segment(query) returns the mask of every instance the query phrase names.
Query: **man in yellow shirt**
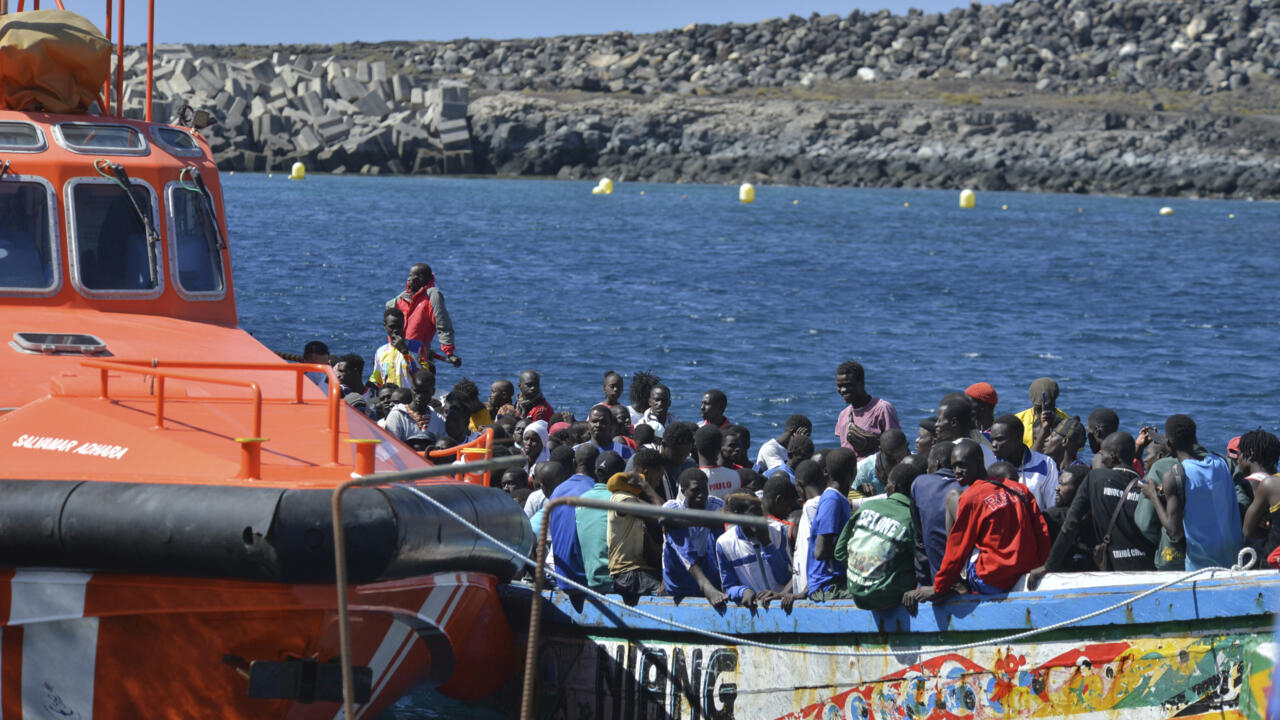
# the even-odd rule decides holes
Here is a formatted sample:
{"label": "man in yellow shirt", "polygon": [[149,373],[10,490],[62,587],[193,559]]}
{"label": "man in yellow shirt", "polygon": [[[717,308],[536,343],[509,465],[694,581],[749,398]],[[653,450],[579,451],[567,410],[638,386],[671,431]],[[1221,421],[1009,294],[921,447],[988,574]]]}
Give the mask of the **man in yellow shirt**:
{"label": "man in yellow shirt", "polygon": [[1058,384],[1052,378],[1042,377],[1032,382],[1029,389],[1030,400],[1032,407],[1016,414],[1024,428],[1023,443],[1034,451],[1043,453],[1044,443],[1053,427],[1056,427],[1059,422],[1070,417],[1067,413],[1055,406],[1059,393]]}

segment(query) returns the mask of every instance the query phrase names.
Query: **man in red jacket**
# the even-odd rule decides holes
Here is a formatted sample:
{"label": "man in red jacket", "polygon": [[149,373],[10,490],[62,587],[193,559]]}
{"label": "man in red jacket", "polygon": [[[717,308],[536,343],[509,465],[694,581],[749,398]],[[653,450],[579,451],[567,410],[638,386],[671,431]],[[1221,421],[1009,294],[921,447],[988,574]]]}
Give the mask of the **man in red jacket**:
{"label": "man in red jacket", "polygon": [[405,330],[404,337],[408,340],[416,340],[422,343],[424,355],[429,353],[431,339],[438,334],[440,346],[445,360],[456,367],[461,365],[461,360],[455,353],[452,321],[447,311],[443,296],[435,284],[431,267],[425,263],[417,263],[411,267],[405,287],[405,291],[387,303],[387,307],[398,307],[405,316]]}
{"label": "man in red jacket", "polygon": [[904,598],[904,604],[912,611],[917,602],[947,595],[961,579],[976,593],[997,594],[1008,592],[1020,577],[1046,561],[1051,545],[1047,526],[1034,498],[1026,488],[1016,481],[998,477],[989,478],[984,468],[981,447],[970,439],[955,442],[951,460],[958,482],[968,486],[959,499],[956,518],[947,540],[946,549],[932,587],[910,591]]}

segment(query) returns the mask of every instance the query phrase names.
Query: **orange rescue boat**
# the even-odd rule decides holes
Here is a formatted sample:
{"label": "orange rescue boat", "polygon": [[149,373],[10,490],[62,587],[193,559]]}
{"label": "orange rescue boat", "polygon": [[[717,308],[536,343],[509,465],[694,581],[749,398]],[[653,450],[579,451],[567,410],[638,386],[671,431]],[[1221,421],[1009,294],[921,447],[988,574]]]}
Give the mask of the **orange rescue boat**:
{"label": "orange rescue boat", "polygon": [[[195,127],[129,119],[111,111],[110,54],[123,55],[123,31],[115,48],[85,18],[59,9],[0,15],[0,335],[9,345],[0,351],[0,693],[3,718],[332,718],[343,713],[332,499],[336,487],[354,474],[431,468],[427,461],[340,401],[337,378],[327,366],[286,363],[238,327],[220,183],[209,147]],[[459,699],[487,696],[505,681],[515,663],[511,633],[494,589],[519,569],[513,557],[485,543],[406,487],[367,488],[346,492],[343,511],[356,717],[375,717],[415,685],[426,682]],[[430,480],[415,489],[525,552],[533,543],[527,519],[511,499],[476,474]],[[328,396],[303,376],[308,371],[329,376]]]}

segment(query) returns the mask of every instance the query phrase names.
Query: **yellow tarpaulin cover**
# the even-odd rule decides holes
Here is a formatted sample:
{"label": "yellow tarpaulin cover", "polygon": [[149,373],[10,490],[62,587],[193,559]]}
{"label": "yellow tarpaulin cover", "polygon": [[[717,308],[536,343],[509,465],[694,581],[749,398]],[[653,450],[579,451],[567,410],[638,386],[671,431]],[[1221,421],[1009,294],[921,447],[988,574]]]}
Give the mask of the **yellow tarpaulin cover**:
{"label": "yellow tarpaulin cover", "polygon": [[0,15],[0,108],[31,111],[42,110],[55,113],[85,112],[98,97],[110,72],[111,44],[92,22],[77,13],[54,9]]}

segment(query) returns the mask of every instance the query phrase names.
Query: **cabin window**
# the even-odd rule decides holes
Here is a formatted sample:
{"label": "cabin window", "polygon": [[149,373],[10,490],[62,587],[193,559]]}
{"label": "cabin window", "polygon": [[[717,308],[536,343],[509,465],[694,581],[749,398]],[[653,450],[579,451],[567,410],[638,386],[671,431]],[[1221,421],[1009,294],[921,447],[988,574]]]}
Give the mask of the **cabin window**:
{"label": "cabin window", "polygon": [[127,125],[96,123],[60,123],[54,126],[55,135],[63,146],[74,152],[90,154],[129,155],[143,155],[147,153],[147,143],[142,134],[136,129]]}
{"label": "cabin window", "polygon": [[0,150],[23,152],[38,152],[44,150],[46,145],[43,135],[36,126],[23,122],[0,122]]}
{"label": "cabin window", "polygon": [[86,291],[131,292],[160,291],[159,245],[148,242],[145,226],[138,213],[138,208],[155,220],[154,204],[149,188],[135,181],[130,186],[138,207],[131,201],[121,186],[114,183],[83,180],[75,183],[70,190],[72,216],[69,220],[75,241],[75,257],[79,283]]}
{"label": "cabin window", "polygon": [[153,139],[172,155],[192,157],[203,155],[202,148],[188,132],[164,126],[152,126],[151,131]]}
{"label": "cabin window", "polygon": [[210,202],[204,194],[179,183],[171,183],[168,187],[170,254],[173,266],[173,275],[181,294],[207,295],[211,293],[220,297],[224,289],[224,277],[221,252],[222,246],[216,217],[211,208]]}
{"label": "cabin window", "polygon": [[47,292],[56,289],[58,274],[58,257],[55,249],[51,189],[41,182],[22,180],[9,176],[0,180],[0,291]]}

